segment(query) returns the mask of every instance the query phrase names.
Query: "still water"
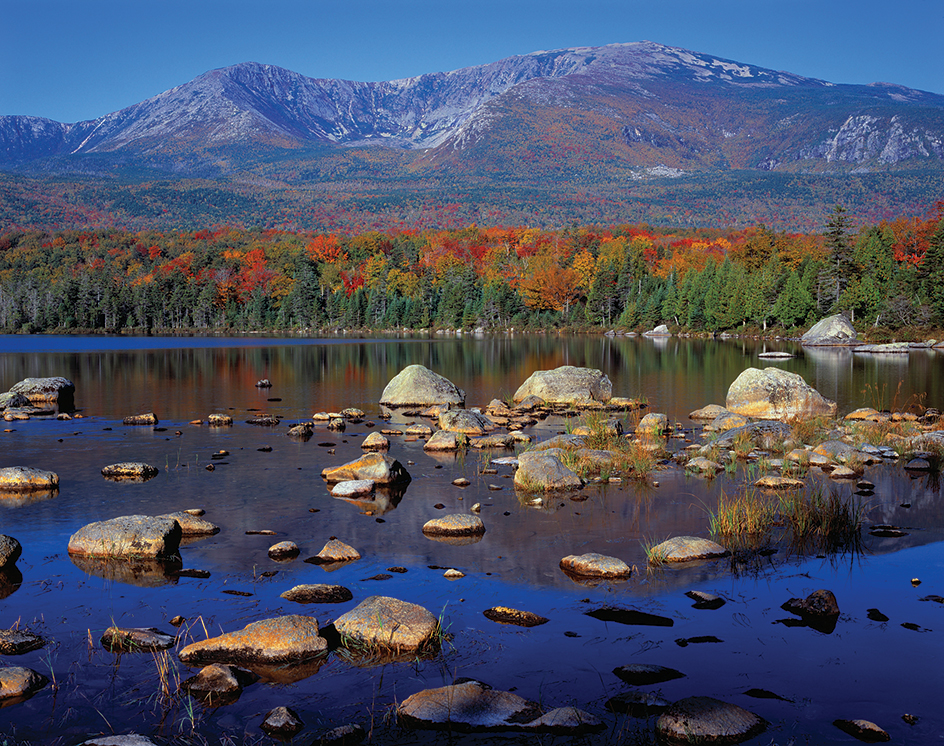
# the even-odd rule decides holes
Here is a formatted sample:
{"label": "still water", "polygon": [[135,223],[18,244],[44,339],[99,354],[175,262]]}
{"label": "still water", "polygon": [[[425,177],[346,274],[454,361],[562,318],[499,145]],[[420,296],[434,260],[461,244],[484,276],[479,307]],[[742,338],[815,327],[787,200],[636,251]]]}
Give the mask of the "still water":
{"label": "still water", "polygon": [[[417,691],[469,676],[552,707],[575,705],[600,717],[608,728],[592,742],[615,743],[647,738],[652,721],[608,713],[603,703],[628,688],[610,672],[617,664],[656,663],[680,669],[687,677],[656,686],[668,700],[703,694],[745,706],[772,723],[753,743],[848,743],[851,739],[830,725],[837,718],[874,720],[902,743],[934,742],[944,727],[939,701],[944,605],[919,599],[944,593],[944,509],[935,475],[909,476],[896,464],[869,467],[865,477],[876,484],[867,522],[903,526],[907,537],[865,540],[864,553],[828,558],[777,556],[737,573],[725,562],[647,573],[644,547],[678,534],[708,535],[708,516],[722,491],[733,492],[744,475],[704,481],[667,466],[647,481],[596,486],[534,506],[515,497],[509,466],[483,476],[490,454],[428,455],[419,441],[393,437],[390,452],[413,476],[407,490],[367,504],[332,499],[319,472],[359,456],[362,438],[384,425],[377,402],[387,381],[408,364],[422,363],[465,389],[469,407],[509,398],[532,371],[568,364],[600,368],[611,378],[615,395],[646,398],[651,409],[692,430],[688,412],[710,403],[723,403],[728,386],[744,368],[774,365],[800,374],[845,413],[859,406],[944,408],[943,356],[930,350],[883,357],[744,341],[526,336],[427,340],[0,337],[0,391],[26,377],[62,375],[74,381],[81,419],[16,421],[0,434],[0,466],[25,465],[56,471],[62,480],[57,496],[0,500],[0,531],[21,541],[23,583],[0,602],[0,627],[27,627],[51,640],[43,649],[0,661],[37,670],[55,682],[27,701],[0,709],[0,733],[26,742],[74,744],[99,733],[142,733],[161,743],[268,742],[258,727],[268,709],[287,704],[307,723],[296,741],[306,743],[333,726],[356,721],[379,743],[439,743],[448,736],[400,730],[391,716],[395,704]],[[186,635],[199,639],[284,613],[312,614],[324,625],[375,593],[419,603],[440,617],[450,639],[436,658],[364,668],[330,656],[319,669],[250,685],[235,704],[210,709],[162,690],[154,656],[108,653],[97,642],[108,625],[155,627],[171,633],[170,618],[183,615]],[[221,533],[181,546],[183,566],[211,573],[204,579],[148,574],[103,577],[73,564],[66,552],[69,536],[86,523],[127,514],[155,514],[200,507]],[[317,424],[311,441],[293,441],[279,428],[252,427],[244,421],[258,410],[281,416],[285,425],[346,407],[359,407],[378,425],[350,425],[342,435]],[[820,588],[833,589],[843,614],[833,634],[783,625],[782,602]],[[575,584],[558,569],[562,556],[587,552],[616,556],[639,569],[628,582],[591,587]],[[479,543],[457,547],[425,538],[419,529],[429,518],[467,510],[477,501],[488,532]],[[304,606],[280,599],[280,593],[300,583],[338,583],[353,590],[353,602]],[[584,614],[603,605],[624,606],[671,618],[672,627],[639,627],[599,621]],[[357,548],[363,559],[332,572],[305,563],[332,535]],[[159,476],[141,485],[104,481],[100,468],[121,461],[144,461],[160,468]],[[496,604],[532,611],[552,620],[533,629],[497,625],[480,613]],[[719,611],[693,610],[685,590],[705,590],[728,599]],[[303,552],[294,562],[276,563],[267,557],[268,546],[295,540]],[[123,416],[152,411],[161,419],[159,429],[123,427]],[[237,423],[230,429],[189,425],[213,412],[229,412]],[[552,416],[529,431],[541,440],[567,429],[568,421]],[[795,352],[796,358],[769,364],[756,355],[774,349]],[[714,634],[722,643],[679,646],[678,639]],[[513,742],[518,736],[460,736],[461,742]],[[752,687],[770,690],[785,699],[755,699],[743,693]],[[196,672],[174,661],[170,684]],[[866,612],[877,606],[891,621],[872,622]],[[442,577],[445,567],[467,574],[454,582]],[[414,419],[395,413],[389,427],[401,427]],[[464,489],[450,483],[461,475],[473,483]],[[906,712],[920,717],[916,726],[901,721]],[[230,455],[205,469],[220,449]],[[273,382],[269,390],[253,386],[262,377]]]}

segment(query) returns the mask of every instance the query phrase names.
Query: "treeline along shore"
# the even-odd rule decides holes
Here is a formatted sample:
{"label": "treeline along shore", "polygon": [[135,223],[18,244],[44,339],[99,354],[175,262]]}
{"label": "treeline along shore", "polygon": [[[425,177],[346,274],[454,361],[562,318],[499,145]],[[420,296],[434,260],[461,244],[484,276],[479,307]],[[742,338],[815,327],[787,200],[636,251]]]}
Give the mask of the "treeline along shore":
{"label": "treeline along shore", "polygon": [[644,225],[576,226],[550,230],[522,227],[468,227],[463,230],[370,232],[348,235],[219,227],[190,231],[63,230],[10,232],[0,236],[0,330],[7,332],[145,332],[286,331],[316,333],[350,330],[506,329],[639,330],[665,323],[676,331],[696,333],[787,333],[840,311],[873,340],[918,338],[944,325],[944,201],[924,217],[905,217],[855,228],[842,206],[834,208],[821,234],[776,233],[762,225],[741,229],[662,229]]}

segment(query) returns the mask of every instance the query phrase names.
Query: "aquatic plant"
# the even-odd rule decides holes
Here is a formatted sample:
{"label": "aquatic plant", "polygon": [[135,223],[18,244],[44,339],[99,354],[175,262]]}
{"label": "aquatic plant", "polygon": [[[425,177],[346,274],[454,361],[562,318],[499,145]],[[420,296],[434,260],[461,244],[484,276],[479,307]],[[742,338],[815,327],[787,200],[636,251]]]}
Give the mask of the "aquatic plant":
{"label": "aquatic plant", "polygon": [[810,445],[817,445],[829,439],[830,432],[834,426],[834,421],[825,415],[817,415],[810,417],[793,417],[788,422],[791,429],[791,437],[795,442]]}

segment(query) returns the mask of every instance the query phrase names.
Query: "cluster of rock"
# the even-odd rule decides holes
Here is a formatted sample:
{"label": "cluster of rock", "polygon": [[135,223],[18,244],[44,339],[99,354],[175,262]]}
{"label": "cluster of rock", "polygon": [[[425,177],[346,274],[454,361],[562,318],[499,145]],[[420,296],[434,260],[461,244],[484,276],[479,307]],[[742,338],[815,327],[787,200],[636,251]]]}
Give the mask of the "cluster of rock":
{"label": "cluster of rock", "polygon": [[32,417],[57,415],[61,419],[71,419],[74,411],[74,401],[75,385],[70,381],[62,377],[48,377],[44,378],[27,378],[17,383],[8,391],[0,394],[0,410],[4,420],[8,422],[28,420]]}

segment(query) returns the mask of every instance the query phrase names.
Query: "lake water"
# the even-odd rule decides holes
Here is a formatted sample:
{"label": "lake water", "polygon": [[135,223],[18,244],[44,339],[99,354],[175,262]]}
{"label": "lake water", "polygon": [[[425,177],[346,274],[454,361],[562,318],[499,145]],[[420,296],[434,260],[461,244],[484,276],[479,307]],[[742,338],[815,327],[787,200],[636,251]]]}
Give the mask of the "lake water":
{"label": "lake water", "polygon": [[[567,364],[600,368],[611,378],[615,395],[646,398],[650,408],[700,435],[687,413],[709,403],[723,404],[727,388],[744,368],[774,365],[800,374],[845,413],[859,406],[933,406],[944,410],[943,356],[930,350],[880,357],[751,341],[529,336],[382,340],[361,339],[0,337],[0,391],[25,377],[63,375],[74,382],[80,419],[14,421],[0,437],[0,466],[25,465],[56,471],[62,480],[57,496],[0,500],[0,531],[22,542],[21,585],[0,602],[0,627],[24,626],[52,640],[45,648],[0,662],[31,667],[56,681],[27,701],[0,709],[0,733],[19,742],[75,744],[97,733],[139,732],[161,743],[268,743],[258,726],[271,707],[290,705],[307,725],[295,741],[306,743],[333,726],[356,721],[379,743],[440,743],[447,735],[399,729],[391,715],[396,704],[418,690],[469,676],[551,707],[573,704],[602,718],[607,729],[591,743],[644,743],[652,722],[607,712],[605,701],[629,688],[610,672],[617,664],[656,663],[680,669],[687,677],[656,686],[668,700],[703,694],[739,704],[763,716],[772,725],[751,743],[850,743],[831,721],[867,717],[890,732],[894,742],[925,743],[937,740],[944,726],[939,700],[944,605],[919,599],[944,592],[944,509],[936,475],[908,476],[898,463],[869,466],[865,476],[877,486],[868,504],[867,523],[901,525],[907,537],[866,539],[863,553],[824,558],[775,556],[735,573],[728,561],[647,573],[644,546],[683,533],[708,536],[708,511],[745,479],[743,473],[706,482],[667,465],[646,481],[586,487],[576,501],[559,495],[536,507],[515,496],[509,466],[483,476],[489,454],[428,455],[418,442],[394,436],[390,451],[413,476],[405,492],[370,505],[334,500],[319,475],[323,468],[357,458],[364,436],[384,426],[377,402],[386,383],[407,364],[422,363],[465,389],[469,406],[485,406],[493,398],[509,399],[531,372]],[[254,684],[233,704],[212,709],[162,692],[153,655],[106,653],[97,640],[110,624],[174,630],[168,621],[177,614],[189,619],[183,630],[198,639],[281,614],[312,614],[324,625],[375,593],[419,603],[440,617],[450,639],[438,657],[362,668],[331,655],[320,668]],[[207,579],[148,574],[118,579],[85,572],[65,552],[71,534],[87,523],[123,515],[162,513],[200,507],[221,533],[181,546],[183,566],[211,573]],[[616,556],[639,569],[628,582],[590,587],[576,584],[558,569],[560,558],[587,551]],[[790,616],[779,605],[822,587],[835,592],[843,614],[832,635],[777,623]],[[342,435],[318,423],[308,442],[289,440],[284,429],[244,424],[258,410],[281,416],[285,425],[345,407],[360,407],[377,426],[350,425]],[[479,543],[457,547],[425,538],[419,528],[430,518],[467,509],[478,501],[488,531]],[[338,583],[352,589],[354,601],[336,605],[298,605],[278,595],[298,583]],[[333,535],[358,549],[363,559],[332,572],[305,562]],[[625,625],[585,616],[605,604],[630,607],[672,619],[672,627]],[[121,461],[144,461],[160,468],[159,476],[141,485],[104,481],[100,468]],[[481,614],[496,604],[537,612],[552,621],[532,629],[498,625]],[[694,610],[684,592],[693,588],[721,595],[728,603],[716,611]],[[266,555],[269,545],[294,540],[303,550],[299,560],[277,564]],[[121,426],[122,417],[153,410],[160,419],[159,429]],[[528,431],[539,440],[567,429],[569,421],[553,416]],[[231,429],[189,425],[213,412],[228,412],[237,422]],[[794,359],[770,364],[756,355],[775,348],[796,352]],[[462,743],[513,742],[519,735],[460,736]],[[724,642],[679,646],[676,640],[712,634]],[[785,700],[751,698],[745,690],[768,689]],[[173,662],[172,682],[197,671]],[[891,621],[871,622],[867,610],[878,607]],[[458,568],[467,576],[450,582],[442,569]],[[450,484],[459,475],[473,482],[464,489]],[[415,419],[394,413],[392,428]],[[811,483],[829,487],[827,478],[811,473]],[[205,469],[219,449],[230,455]],[[253,386],[262,377],[273,381],[270,390]],[[905,712],[920,717],[914,726],[901,720]]]}

